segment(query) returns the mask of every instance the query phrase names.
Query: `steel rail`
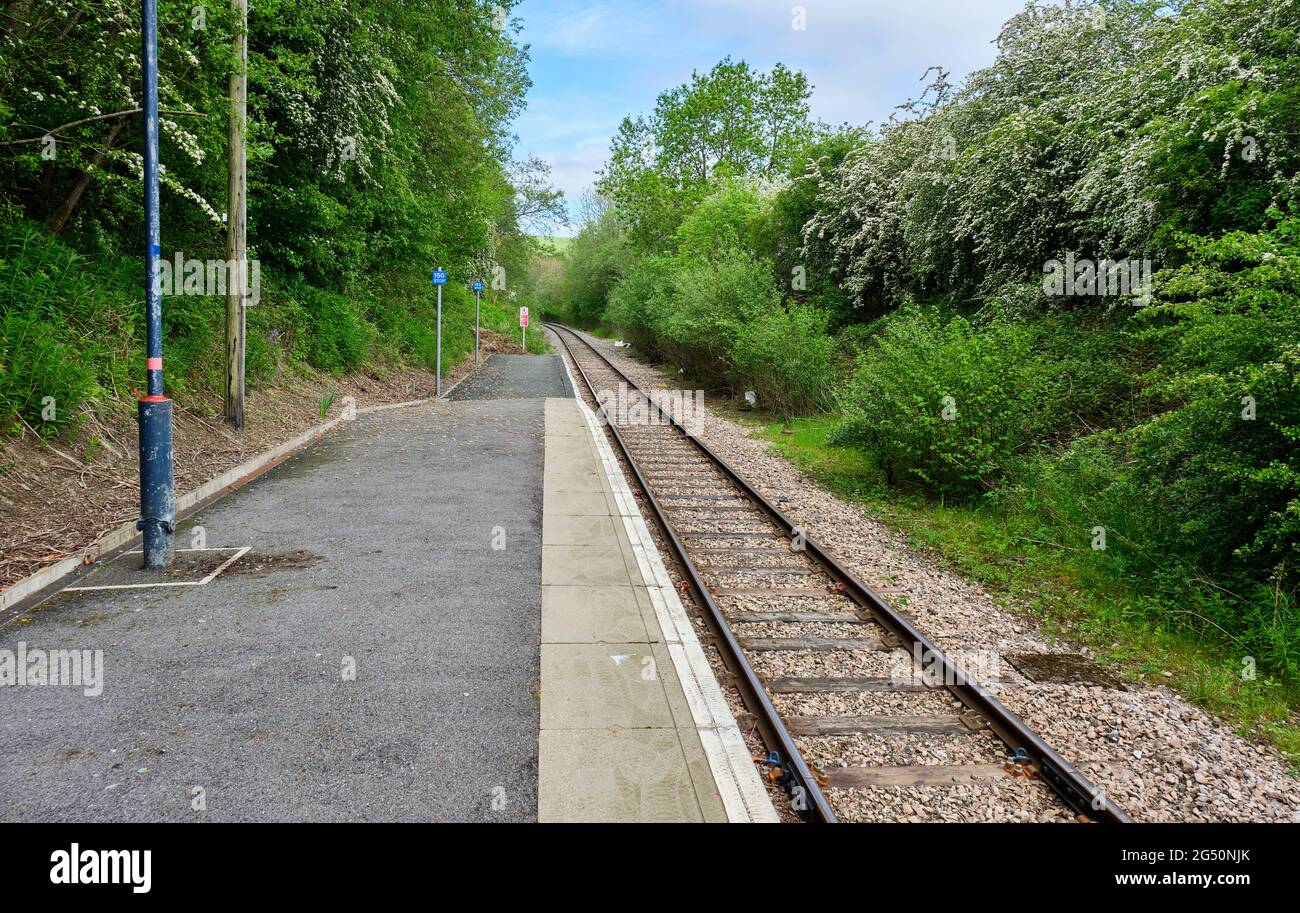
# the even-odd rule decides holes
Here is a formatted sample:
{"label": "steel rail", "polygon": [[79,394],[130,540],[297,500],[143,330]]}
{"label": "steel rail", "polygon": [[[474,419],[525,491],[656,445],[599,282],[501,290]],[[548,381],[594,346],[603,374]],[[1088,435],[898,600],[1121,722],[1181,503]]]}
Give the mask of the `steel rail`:
{"label": "steel rail", "polygon": [[[808,767],[725,619],[723,614],[699,573],[618,429],[615,421],[605,414],[605,420],[661,527],[697,601],[705,606],[710,627],[722,648],[721,653],[725,664],[735,679],[743,701],[756,718],[761,738],[769,750],[779,752],[781,765],[788,777],[793,805],[810,820],[819,823],[836,823],[837,819],[812,772]],[[596,402],[600,404],[596,388],[559,330],[572,331],[559,325],[546,324],[561,341]],[[610,368],[643,396],[646,395],[611,364]],[[604,406],[600,405],[599,413],[604,415]],[[802,803],[796,790],[802,790]]]}
{"label": "steel rail", "polygon": [[[850,572],[748,482],[718,454],[684,428],[681,423],[597,349],[565,326],[549,324],[553,330],[558,326],[579,341],[643,398],[701,451],[733,483],[758,505],[789,537],[803,543],[803,550],[843,587],[845,592],[883,627],[905,645],[912,645],[913,653],[925,666],[938,668],[946,689],[985,720],[992,732],[1019,757],[1026,757],[1042,779],[1077,812],[1098,822],[1129,823],[1133,820],[1097,787],[1037,735],[1029,726],[965,671],[876,592]],[[637,471],[637,475],[666,528],[672,530]],[[700,588],[725,629],[726,622],[700,581]],[[683,565],[694,568],[685,557]],[[635,467],[635,461],[628,455],[629,463]],[[566,341],[565,347],[576,362]]]}

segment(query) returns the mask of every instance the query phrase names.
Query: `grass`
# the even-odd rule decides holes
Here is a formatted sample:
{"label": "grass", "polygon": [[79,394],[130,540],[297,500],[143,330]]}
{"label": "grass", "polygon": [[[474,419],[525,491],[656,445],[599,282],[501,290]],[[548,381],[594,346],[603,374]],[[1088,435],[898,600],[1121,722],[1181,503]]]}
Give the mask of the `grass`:
{"label": "grass", "polygon": [[570,237],[558,236],[538,236],[537,240],[541,242],[544,247],[548,247],[558,256],[562,256],[566,255],[572,244],[574,239]]}
{"label": "grass", "polygon": [[1164,684],[1229,722],[1244,735],[1274,744],[1300,771],[1300,690],[1264,675],[1244,680],[1239,658],[1226,646],[1152,621],[1153,616],[1178,613],[1178,607],[1165,605],[1153,614],[1152,601],[1160,598],[1136,581],[1106,575],[1084,554],[1025,535],[1036,527],[1032,517],[1008,515],[987,504],[950,504],[887,486],[881,471],[867,453],[827,443],[835,417],[821,416],[776,423],[758,413],[732,412],[731,417],[752,428],[752,436],[772,442],[774,448],[831,493],[858,503],[954,571],[983,585],[998,603],[1019,614],[1031,616],[1045,632],[1088,645],[1102,663],[1129,681]]}
{"label": "grass", "polygon": [[[517,343],[521,340],[521,331],[518,320],[518,308],[509,303],[490,301],[484,298],[481,318],[483,326],[508,337]],[[531,354],[553,354],[541,326],[542,319],[534,307],[530,314],[530,324],[526,335],[527,347],[526,351]],[[471,340],[473,326],[471,313],[471,321],[468,326]]]}

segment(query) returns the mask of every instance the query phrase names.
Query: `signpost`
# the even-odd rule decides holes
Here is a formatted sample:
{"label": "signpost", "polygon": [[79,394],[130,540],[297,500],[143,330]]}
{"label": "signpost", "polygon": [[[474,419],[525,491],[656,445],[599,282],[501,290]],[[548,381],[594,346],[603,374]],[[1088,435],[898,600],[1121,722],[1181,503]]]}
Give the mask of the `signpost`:
{"label": "signpost", "polygon": [[480,359],[479,355],[480,349],[480,316],[481,294],[484,288],[484,284],[482,280],[474,280],[472,287],[476,295],[475,348],[475,365],[479,364]]}
{"label": "signpost", "polygon": [[519,318],[521,329],[521,342],[524,353],[526,354],[526,331],[529,321],[529,311],[528,307],[521,307],[519,311]]}
{"label": "signpost", "polygon": [[435,397],[441,397],[441,352],[442,296],[442,287],[446,284],[447,276],[445,269],[435,268],[432,272],[432,283],[437,289],[437,329],[435,369],[436,373],[436,382]]}
{"label": "signpost", "polygon": [[146,570],[162,570],[172,566],[174,555],[173,533],[175,518],[172,435],[172,403],[164,394],[162,367],[162,305],[157,277],[160,247],[158,133],[157,0],[142,0],[142,81],[144,134],[143,165],[146,248],[146,348],[147,394],[138,402],[138,428],[141,515],[136,527],[143,533],[143,565]]}

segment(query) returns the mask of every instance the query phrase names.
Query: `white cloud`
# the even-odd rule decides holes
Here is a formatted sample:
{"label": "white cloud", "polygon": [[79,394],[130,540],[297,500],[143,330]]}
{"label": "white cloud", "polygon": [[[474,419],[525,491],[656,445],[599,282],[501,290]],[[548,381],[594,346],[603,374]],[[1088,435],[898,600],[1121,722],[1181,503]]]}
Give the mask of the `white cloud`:
{"label": "white cloud", "polygon": [[[890,0],[692,0],[690,7],[701,29],[725,33],[731,43],[752,49],[746,58],[762,68],[779,61],[806,72],[816,87],[813,98],[814,114],[828,121],[861,123],[882,120],[898,105],[921,92],[920,76],[932,65],[945,67],[956,81],[994,60],[994,41],[1005,21],[1024,7],[1024,0]],[[792,28],[794,7],[804,8],[806,28],[800,32]]]}
{"label": "white cloud", "polygon": [[551,183],[564,192],[572,216],[576,214],[576,205],[586,191],[593,186],[596,173],[604,164],[608,154],[608,137],[602,133],[576,143],[548,148],[527,148],[521,150],[524,157],[536,155],[551,165]]}
{"label": "white cloud", "polygon": [[528,41],[536,47],[584,57],[627,60],[661,58],[679,53],[684,45],[696,44],[693,36],[673,27],[678,15],[665,15],[664,3],[651,0],[620,0],[616,2],[584,2],[580,0],[547,0],[523,7]]}

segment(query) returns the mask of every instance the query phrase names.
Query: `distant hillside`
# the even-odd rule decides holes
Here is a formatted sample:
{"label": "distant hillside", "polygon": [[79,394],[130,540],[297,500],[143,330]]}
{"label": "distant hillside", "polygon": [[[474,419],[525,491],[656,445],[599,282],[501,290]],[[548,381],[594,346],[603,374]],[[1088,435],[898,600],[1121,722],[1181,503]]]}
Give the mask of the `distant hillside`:
{"label": "distant hillside", "polygon": [[568,254],[573,241],[571,237],[553,236],[537,236],[537,240],[545,246],[549,246],[556,255],[564,256]]}

